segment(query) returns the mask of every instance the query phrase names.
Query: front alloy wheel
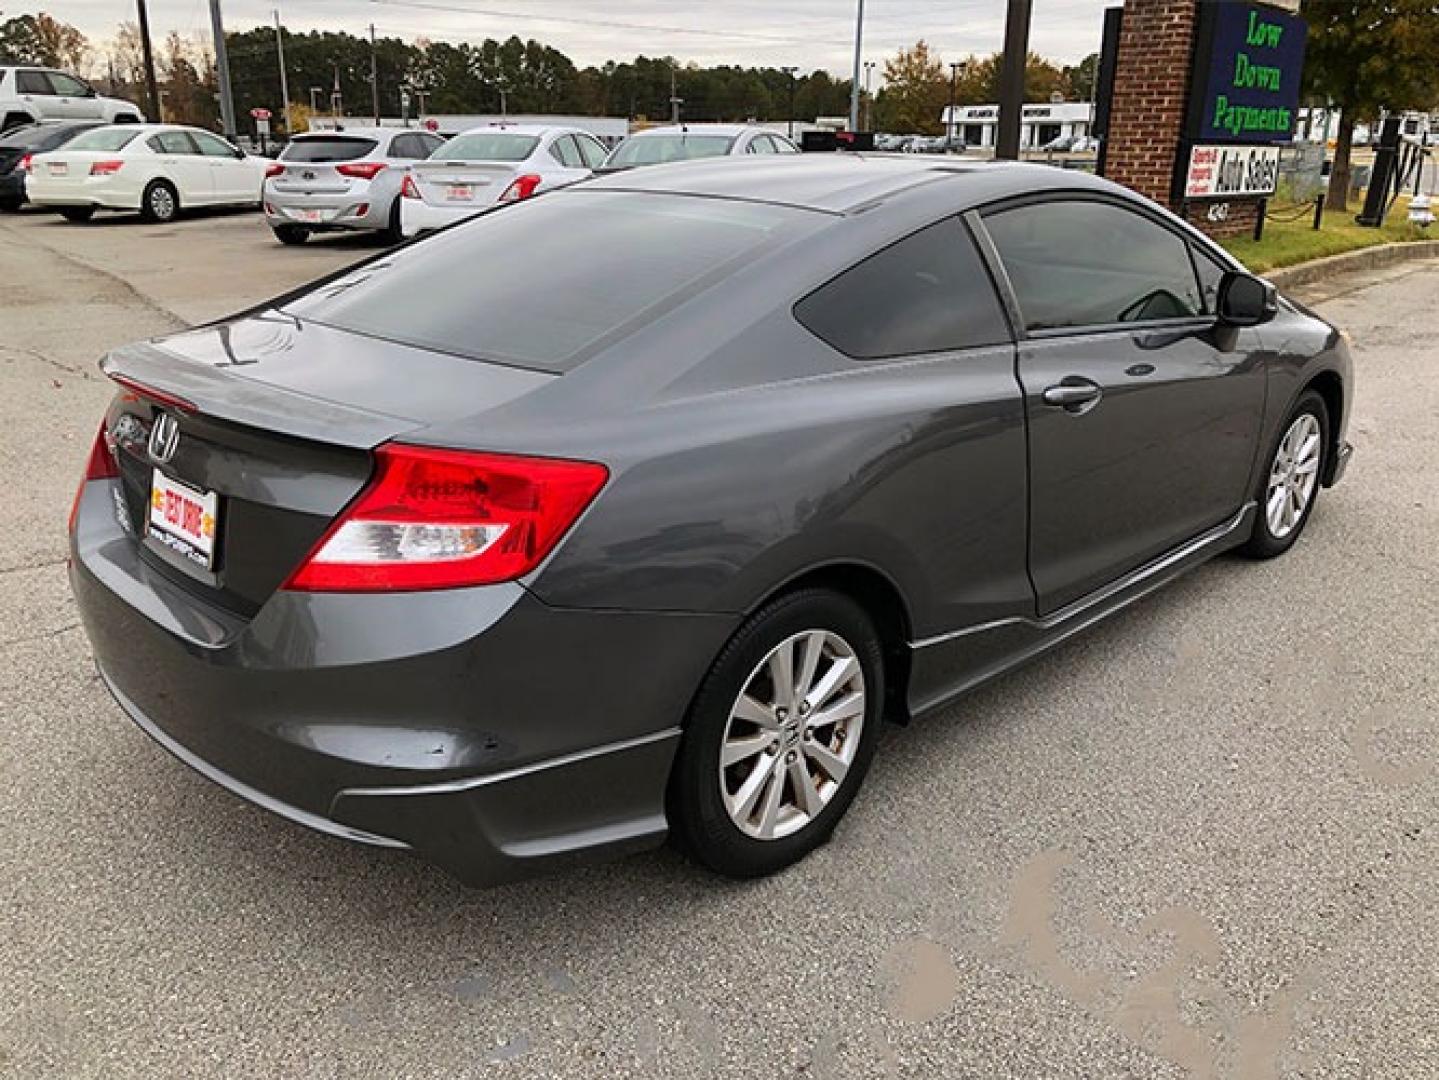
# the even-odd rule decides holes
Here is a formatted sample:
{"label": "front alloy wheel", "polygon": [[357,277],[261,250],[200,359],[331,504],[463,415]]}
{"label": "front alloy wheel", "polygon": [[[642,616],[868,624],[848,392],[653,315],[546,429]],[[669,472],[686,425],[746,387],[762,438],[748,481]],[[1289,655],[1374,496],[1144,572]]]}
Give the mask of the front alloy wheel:
{"label": "front alloy wheel", "polygon": [[752,877],[774,872],[796,861],[827,840],[859,788],[874,752],[884,694],[884,669],[879,636],[864,609],[849,597],[826,589],[806,588],[775,599],[748,619],[722,651],[702,683],[690,711],[671,779],[668,810],[673,837],[704,865],[729,876]]}
{"label": "front alloy wheel", "polygon": [[1329,444],[1329,416],[1324,400],[1316,391],[1310,390],[1302,394],[1282,427],[1267,470],[1261,479],[1257,495],[1259,510],[1252,535],[1242,550],[1244,554],[1257,558],[1272,558],[1285,552],[1297,541],[1315,506]]}

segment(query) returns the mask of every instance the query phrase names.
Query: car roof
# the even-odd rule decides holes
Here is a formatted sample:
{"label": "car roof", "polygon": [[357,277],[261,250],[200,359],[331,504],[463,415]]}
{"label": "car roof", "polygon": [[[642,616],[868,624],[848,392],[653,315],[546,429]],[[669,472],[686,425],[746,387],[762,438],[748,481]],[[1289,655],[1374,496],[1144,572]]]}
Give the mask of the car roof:
{"label": "car roof", "polygon": [[572,134],[591,134],[581,129],[566,125],[553,125],[526,123],[512,123],[494,122],[475,126],[462,130],[459,135],[498,133],[543,136],[553,133]]}
{"label": "car roof", "polygon": [[[1124,191],[1116,185],[1076,170],[1064,170],[1041,164],[929,160],[912,156],[846,152],[791,155],[725,157],[675,163],[606,175],[586,182],[586,189],[633,190],[775,203],[840,214],[855,213],[915,188],[946,181],[971,195],[973,203],[1033,190],[1065,188]],[[966,202],[962,194],[955,205]]]}
{"label": "car roof", "polygon": [[433,135],[434,133],[420,129],[346,125],[340,128],[309,131],[298,133],[292,137],[292,141],[319,138],[348,137],[373,139],[381,141],[405,134],[418,134]]}
{"label": "car roof", "polygon": [[696,124],[666,125],[646,129],[632,133],[631,138],[637,138],[658,135],[680,135],[684,134],[705,135],[722,135],[732,137],[751,132],[761,132],[767,130],[752,125],[709,123],[694,123]]}

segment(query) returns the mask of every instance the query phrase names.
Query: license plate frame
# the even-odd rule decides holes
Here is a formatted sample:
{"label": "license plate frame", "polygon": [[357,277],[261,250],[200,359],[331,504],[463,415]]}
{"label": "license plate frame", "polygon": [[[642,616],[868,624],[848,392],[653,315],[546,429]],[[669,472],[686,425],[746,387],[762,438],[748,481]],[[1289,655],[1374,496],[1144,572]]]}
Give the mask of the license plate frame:
{"label": "license plate frame", "polygon": [[310,224],[318,224],[324,222],[324,210],[317,208],[303,208],[295,211],[295,215],[296,219],[303,223]]}
{"label": "license plate frame", "polygon": [[453,183],[448,185],[447,199],[451,201],[473,202],[474,198],[474,188],[472,184],[466,183]]}
{"label": "license plate frame", "polygon": [[221,511],[219,493],[202,489],[175,479],[159,468],[153,468],[151,477],[149,507],[146,520],[146,536],[207,573],[214,570]]}
{"label": "license plate frame", "polygon": [[68,176],[68,162],[49,162],[48,167],[49,176],[60,177]]}

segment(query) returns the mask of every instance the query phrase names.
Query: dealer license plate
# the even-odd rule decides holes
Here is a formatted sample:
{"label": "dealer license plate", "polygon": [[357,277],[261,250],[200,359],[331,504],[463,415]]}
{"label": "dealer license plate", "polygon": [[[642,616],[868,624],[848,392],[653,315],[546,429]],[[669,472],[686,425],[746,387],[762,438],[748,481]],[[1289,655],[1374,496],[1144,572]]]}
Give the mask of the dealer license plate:
{"label": "dealer license plate", "polygon": [[216,492],[200,490],[174,480],[158,469],[153,469],[148,529],[150,536],[207,571],[213,567],[216,535],[218,528],[219,498]]}

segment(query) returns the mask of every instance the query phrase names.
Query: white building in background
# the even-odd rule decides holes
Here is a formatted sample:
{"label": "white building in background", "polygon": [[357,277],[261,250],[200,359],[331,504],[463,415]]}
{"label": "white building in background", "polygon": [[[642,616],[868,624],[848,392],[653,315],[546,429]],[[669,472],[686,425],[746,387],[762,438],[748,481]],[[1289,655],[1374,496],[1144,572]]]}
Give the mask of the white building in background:
{"label": "white building in background", "polygon": [[[1058,138],[1089,135],[1095,106],[1089,102],[1028,103],[1022,107],[1020,148],[1037,149]],[[996,145],[999,105],[955,106],[952,116],[950,106],[943,109],[941,119],[947,134],[951,130],[969,146],[991,148]]]}

